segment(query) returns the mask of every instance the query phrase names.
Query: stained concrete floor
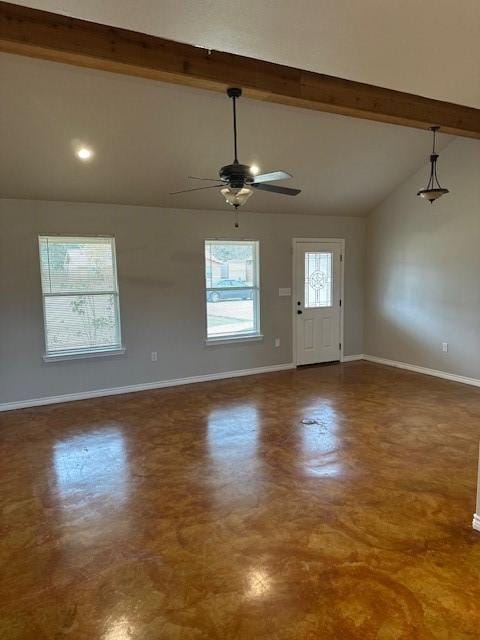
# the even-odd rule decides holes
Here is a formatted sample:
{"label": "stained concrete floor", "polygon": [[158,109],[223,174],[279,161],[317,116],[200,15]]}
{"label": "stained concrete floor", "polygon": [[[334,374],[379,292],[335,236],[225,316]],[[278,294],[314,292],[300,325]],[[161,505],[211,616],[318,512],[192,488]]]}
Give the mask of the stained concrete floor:
{"label": "stained concrete floor", "polygon": [[472,530],[480,420],[480,389],[368,363],[356,363],[283,372],[5,413],[0,416],[0,466],[1,531],[0,640],[178,640],[475,639],[480,638],[480,535]]}

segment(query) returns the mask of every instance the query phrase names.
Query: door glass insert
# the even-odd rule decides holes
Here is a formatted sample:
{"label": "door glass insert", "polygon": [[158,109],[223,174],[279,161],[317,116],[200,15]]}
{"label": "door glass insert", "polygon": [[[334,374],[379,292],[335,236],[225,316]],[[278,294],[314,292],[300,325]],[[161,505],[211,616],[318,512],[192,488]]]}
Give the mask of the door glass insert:
{"label": "door glass insert", "polygon": [[304,308],[311,308],[332,307],[332,252],[305,252],[305,295]]}

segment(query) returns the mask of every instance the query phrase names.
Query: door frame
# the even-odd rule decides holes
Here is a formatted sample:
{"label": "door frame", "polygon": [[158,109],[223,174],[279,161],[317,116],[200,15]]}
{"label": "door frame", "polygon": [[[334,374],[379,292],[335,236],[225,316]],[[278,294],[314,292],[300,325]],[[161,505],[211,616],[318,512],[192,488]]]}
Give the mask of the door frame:
{"label": "door frame", "polygon": [[295,237],[292,240],[292,246],[291,250],[292,256],[292,334],[293,356],[293,365],[298,368],[297,359],[296,310],[296,255],[296,244],[311,242],[332,243],[336,243],[340,245],[341,254],[340,269],[340,298],[341,302],[340,313],[340,341],[341,345],[340,354],[340,362],[344,362],[344,309],[345,305],[344,294],[344,276],[345,254],[345,238],[317,238]]}

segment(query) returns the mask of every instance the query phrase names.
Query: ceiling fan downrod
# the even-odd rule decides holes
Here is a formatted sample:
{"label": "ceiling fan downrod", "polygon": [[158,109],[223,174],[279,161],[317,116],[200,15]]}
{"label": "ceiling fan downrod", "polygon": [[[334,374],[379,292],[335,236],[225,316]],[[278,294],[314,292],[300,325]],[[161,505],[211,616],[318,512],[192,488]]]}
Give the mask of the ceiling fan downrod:
{"label": "ceiling fan downrod", "polygon": [[233,117],[234,139],[234,163],[238,165],[237,135],[237,129],[236,106],[236,100],[242,95],[242,91],[240,88],[236,88],[232,87],[227,89],[227,95],[232,99],[233,107]]}

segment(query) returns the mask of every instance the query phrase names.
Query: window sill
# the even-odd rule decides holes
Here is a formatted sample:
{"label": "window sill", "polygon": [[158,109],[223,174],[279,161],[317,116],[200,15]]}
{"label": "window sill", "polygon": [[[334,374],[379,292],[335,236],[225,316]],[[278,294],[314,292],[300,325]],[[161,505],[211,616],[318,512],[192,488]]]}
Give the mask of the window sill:
{"label": "window sill", "polygon": [[89,351],[66,352],[55,354],[47,354],[43,356],[43,362],[52,362],[65,361],[89,358],[93,358],[107,356],[123,355],[126,351],[125,346],[120,348],[95,350]]}
{"label": "window sill", "polygon": [[209,338],[204,341],[207,346],[222,345],[240,343],[249,342],[253,342],[262,341],[264,337],[263,334],[254,334],[252,335],[247,335],[235,336],[227,337],[229,336],[214,338]]}

